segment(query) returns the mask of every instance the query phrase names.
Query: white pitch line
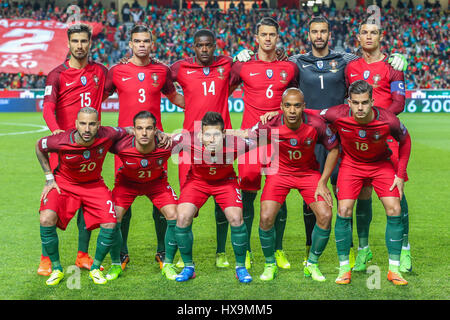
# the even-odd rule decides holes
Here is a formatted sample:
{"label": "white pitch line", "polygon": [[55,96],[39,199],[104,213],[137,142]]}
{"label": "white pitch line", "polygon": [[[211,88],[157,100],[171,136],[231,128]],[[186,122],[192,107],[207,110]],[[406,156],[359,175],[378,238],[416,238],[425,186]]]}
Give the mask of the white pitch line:
{"label": "white pitch line", "polygon": [[0,125],[4,125],[21,126],[36,127],[40,129],[28,131],[15,132],[7,133],[0,133],[0,136],[14,135],[18,135],[25,134],[42,132],[48,130],[48,127],[43,125],[30,124],[24,123],[12,123],[0,122]]}

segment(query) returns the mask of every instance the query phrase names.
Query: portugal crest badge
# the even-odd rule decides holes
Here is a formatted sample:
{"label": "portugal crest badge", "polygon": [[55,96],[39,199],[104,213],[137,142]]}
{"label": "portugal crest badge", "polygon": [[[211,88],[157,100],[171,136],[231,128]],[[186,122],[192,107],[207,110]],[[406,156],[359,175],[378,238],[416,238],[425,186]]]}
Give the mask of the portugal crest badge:
{"label": "portugal crest badge", "polygon": [[361,138],[365,138],[366,136],[366,131],[364,130],[359,130],[359,135]]}

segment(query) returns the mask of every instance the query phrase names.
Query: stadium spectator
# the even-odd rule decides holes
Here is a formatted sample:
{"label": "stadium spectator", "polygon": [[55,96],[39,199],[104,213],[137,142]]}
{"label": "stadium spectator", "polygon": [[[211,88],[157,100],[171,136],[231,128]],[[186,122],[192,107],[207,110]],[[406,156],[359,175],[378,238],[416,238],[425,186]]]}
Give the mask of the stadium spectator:
{"label": "stadium spectator", "polygon": [[[208,10],[204,10],[194,1],[183,1],[183,7],[189,7],[193,9],[184,9],[162,8],[150,3],[143,9],[136,0],[131,6],[127,3],[117,10],[112,7],[107,9],[98,2],[94,3],[90,0],[79,0],[82,21],[105,21],[104,29],[93,39],[91,55],[92,59],[109,67],[117,63],[119,59],[128,53],[128,31],[135,22],[149,25],[157,42],[153,55],[162,62],[170,64],[180,59],[193,55],[191,47],[194,30],[202,27],[217,31],[217,53],[232,56],[244,48],[256,49],[253,34],[255,23],[265,16],[274,17],[280,24],[280,46],[284,47],[288,55],[306,52],[309,47],[306,22],[313,13],[311,8],[304,7],[300,10],[274,9],[254,9],[246,10],[242,0],[225,12],[215,7],[215,1],[209,1]],[[381,20],[384,36],[381,49],[386,52],[399,52],[408,56],[409,62],[408,70],[405,74],[407,88],[433,88],[448,89],[450,85],[448,76],[450,63],[448,58],[450,51],[448,13],[441,10],[439,1],[415,7],[411,0],[406,4],[404,0],[402,9],[398,9],[391,5],[389,9],[381,8]],[[357,52],[359,45],[356,39],[357,25],[367,13],[363,7],[352,9],[336,9],[335,3],[331,2],[330,6],[323,5],[318,10],[330,20],[333,37],[331,46],[335,49],[350,52]],[[67,8],[55,6],[55,1],[47,1],[41,6],[37,1],[33,4],[29,1],[21,4],[4,0],[0,0],[0,18],[28,18],[38,20],[52,20],[66,21],[68,17]],[[13,77],[1,77],[0,84],[4,88],[13,86]],[[38,86],[40,76],[29,86]],[[118,21],[120,9],[122,21]]]}

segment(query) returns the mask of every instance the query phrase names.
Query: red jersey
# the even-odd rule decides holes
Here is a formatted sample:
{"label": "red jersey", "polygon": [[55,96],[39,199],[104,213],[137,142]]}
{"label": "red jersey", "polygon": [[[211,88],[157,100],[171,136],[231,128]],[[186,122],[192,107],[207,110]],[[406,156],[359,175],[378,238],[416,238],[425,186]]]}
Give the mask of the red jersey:
{"label": "red jersey", "polygon": [[[167,149],[157,148],[153,151],[147,154],[142,154],[136,149],[135,138],[134,136],[125,136],[111,147],[110,152],[119,156],[123,164],[123,167],[119,169],[116,178],[130,180],[133,182],[144,183],[166,176],[164,165],[171,155],[171,148]],[[156,145],[159,143],[156,140]]]}
{"label": "red jersey", "polygon": [[278,141],[278,152],[272,155],[272,160],[274,156],[278,156],[279,164],[278,174],[287,175],[300,176],[311,171],[319,171],[319,166],[314,153],[316,142],[321,143],[328,150],[338,146],[338,141],[336,136],[328,126],[325,121],[316,115],[312,114],[303,113],[302,116],[303,121],[299,128],[295,130],[290,129],[285,125],[283,114],[280,114],[264,125],[260,122],[253,127],[250,132],[250,136],[253,134],[257,136],[267,133],[269,139],[275,143]]}
{"label": "red jersey", "polygon": [[164,64],[157,62],[152,62],[145,66],[137,66],[132,63],[122,64],[115,65],[109,70],[105,87],[105,95],[111,95],[116,89],[119,97],[119,111],[118,126],[123,127],[132,126],[134,116],[141,111],[149,111],[157,118],[157,127],[162,131],[161,116],[161,93],[167,95],[173,93],[175,89],[172,79],[169,67]]}
{"label": "red jersey", "polygon": [[359,124],[353,117],[351,110],[348,105],[343,104],[324,110],[319,114],[327,121],[332,124],[339,134],[342,151],[341,155],[342,159],[341,165],[348,164],[355,166],[360,166],[365,163],[375,163],[381,161],[389,160],[392,153],[387,143],[387,139],[391,136],[400,143],[397,177],[405,179],[406,175],[406,169],[410,154],[411,148],[410,136],[406,128],[393,113],[383,108],[373,107],[375,117],[369,124]]}
{"label": "red jersey", "polygon": [[227,135],[224,139],[222,151],[213,153],[205,149],[205,148],[194,133],[178,134],[173,137],[173,152],[178,152],[183,150],[183,156],[187,153],[190,158],[191,164],[187,179],[188,180],[193,178],[208,181],[216,181],[226,179],[236,179],[236,174],[234,170],[233,163],[238,156],[256,147],[256,143],[249,140]]}
{"label": "red jersey", "polygon": [[374,105],[387,109],[397,115],[402,112],[403,112],[405,104],[405,89],[404,76],[403,72],[395,70],[392,67],[387,61],[388,58],[386,54],[386,58],[382,61],[372,63],[368,64],[364,58],[359,58],[348,63],[345,71],[346,79],[349,85],[358,80],[364,80],[373,86],[373,93]]}
{"label": "red jersey", "polygon": [[66,130],[74,128],[78,112],[82,107],[92,107],[98,111],[100,121],[101,106],[107,71],[107,68],[100,64],[90,61],[84,68],[80,69],[71,68],[67,59],[63,64],[52,70],[47,77],[44,95],[43,110],[43,115],[47,125],[52,132],[57,129]]}
{"label": "red jersey", "polygon": [[179,83],[183,90],[185,101],[184,119],[183,128],[189,131],[194,131],[194,121],[200,121],[206,112],[211,111],[220,113],[224,119],[225,129],[231,128],[231,121],[228,107],[229,83],[232,60],[230,57],[219,55],[221,56],[214,56],[214,61],[210,66],[204,67],[198,64],[195,57],[193,57],[177,61],[171,67],[173,80]]}
{"label": "red jersey", "polygon": [[235,62],[232,67],[231,72],[230,86],[238,85],[243,81],[243,87],[244,95],[243,99],[244,103],[244,110],[241,128],[246,129],[251,127],[260,121],[260,116],[267,112],[279,110],[283,92],[290,87],[297,87],[298,68],[295,63],[288,61],[278,61],[266,62],[258,59],[258,55],[256,53],[249,62]]}
{"label": "red jersey", "polygon": [[39,149],[43,152],[54,152],[58,154],[59,160],[59,165],[54,171],[55,175],[60,176],[73,183],[79,183],[94,182],[102,179],[101,175],[102,167],[106,154],[112,145],[118,140],[127,135],[126,131],[122,128],[108,127],[100,127],[96,136],[94,143],[88,147],[82,146],[76,143],[74,135],[78,131],[74,130],[66,131],[59,134],[45,137],[39,140]]}

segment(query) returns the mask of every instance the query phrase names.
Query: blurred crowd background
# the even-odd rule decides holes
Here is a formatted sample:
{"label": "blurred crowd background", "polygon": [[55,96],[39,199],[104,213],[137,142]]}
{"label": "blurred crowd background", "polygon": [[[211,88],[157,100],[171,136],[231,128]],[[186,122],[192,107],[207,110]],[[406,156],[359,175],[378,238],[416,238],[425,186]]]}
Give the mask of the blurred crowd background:
{"label": "blurred crowd background", "polygon": [[[332,0],[329,6],[322,5],[311,7],[306,6],[299,9],[269,9],[265,1],[254,2],[250,8],[242,6],[242,1],[229,4],[225,10],[219,8],[217,1],[202,2],[202,7],[194,1],[182,3],[181,10],[178,4],[171,8],[165,8],[150,4],[144,7],[137,2],[126,4],[121,8],[115,8],[114,2],[107,9],[100,2],[94,3],[90,0],[80,0],[76,3],[81,9],[81,20],[103,22],[103,30],[93,40],[91,51],[91,59],[108,67],[117,63],[120,58],[130,54],[128,46],[129,30],[136,24],[146,24],[151,28],[154,36],[154,56],[159,60],[168,64],[193,55],[192,45],[193,35],[198,29],[207,28],[215,32],[217,37],[217,54],[234,56],[244,48],[255,50],[254,33],[256,24],[263,16],[271,16],[280,23],[280,41],[279,46],[284,48],[288,55],[308,52],[310,48],[307,38],[307,22],[311,16],[320,14],[329,18],[332,33],[331,48],[342,51],[358,53],[358,44],[356,38],[358,24],[367,14],[364,7],[349,8],[346,4],[342,9],[338,9]],[[393,7],[389,1],[381,8],[381,20],[384,36],[382,43],[382,50],[388,53],[399,52],[407,56],[409,64],[406,74],[406,89],[446,89],[450,87],[449,57],[450,53],[448,8],[442,8],[439,2],[414,5],[411,0],[402,2],[401,0]],[[57,7],[54,1],[12,3],[6,0],[1,0],[0,19],[24,19],[68,21],[67,7]],[[2,73],[0,77],[0,88],[45,88],[45,75],[9,74]]]}

